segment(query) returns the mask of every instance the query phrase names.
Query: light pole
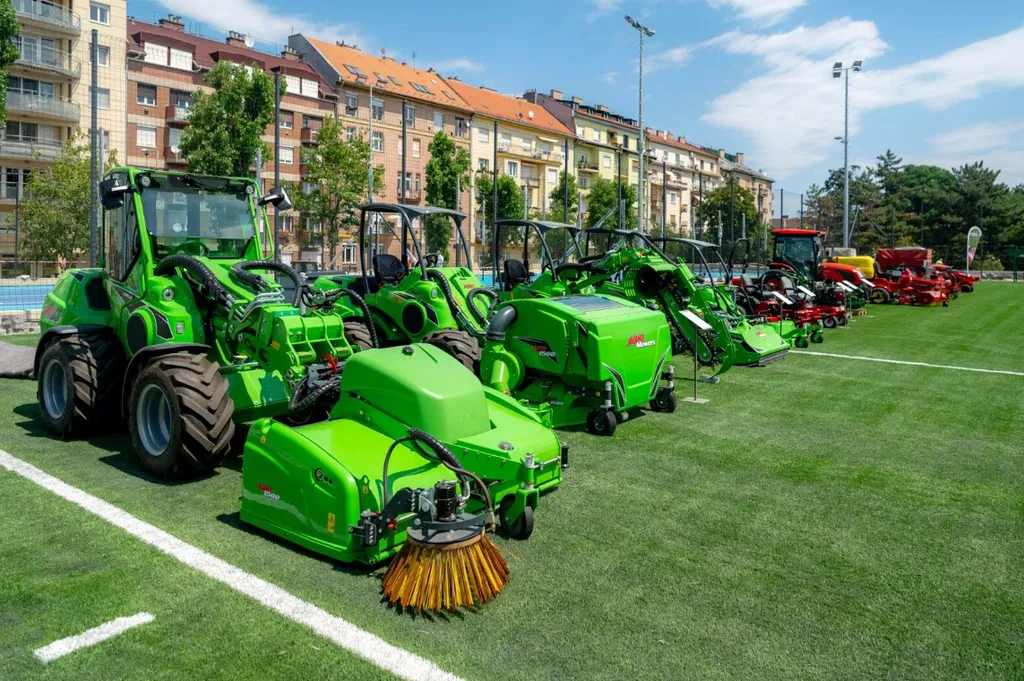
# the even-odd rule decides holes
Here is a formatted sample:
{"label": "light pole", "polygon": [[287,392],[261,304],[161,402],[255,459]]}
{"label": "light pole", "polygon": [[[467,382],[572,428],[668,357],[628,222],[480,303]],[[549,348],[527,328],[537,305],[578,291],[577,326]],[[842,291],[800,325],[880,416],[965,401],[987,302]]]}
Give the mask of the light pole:
{"label": "light pole", "polygon": [[849,71],[861,72],[863,64],[861,60],[853,61],[852,67],[843,67],[842,62],[836,62],[833,67],[833,78],[840,78],[845,74],[844,134],[843,138],[844,148],[844,205],[843,228],[843,248],[849,248],[850,235],[849,228],[849,174],[848,151],[849,127]]}
{"label": "light pole", "polygon": [[644,205],[645,139],[645,134],[643,120],[643,47],[644,37],[651,37],[655,35],[654,31],[646,27],[628,15],[624,19],[640,33],[639,52],[639,121],[638,150],[639,154],[638,201],[638,229],[641,233],[645,233],[644,224]]}

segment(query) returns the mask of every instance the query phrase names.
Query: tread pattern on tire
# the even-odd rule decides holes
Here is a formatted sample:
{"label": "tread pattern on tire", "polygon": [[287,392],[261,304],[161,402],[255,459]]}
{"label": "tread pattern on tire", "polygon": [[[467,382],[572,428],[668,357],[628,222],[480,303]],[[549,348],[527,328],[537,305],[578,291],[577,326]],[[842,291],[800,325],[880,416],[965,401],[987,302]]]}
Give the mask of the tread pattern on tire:
{"label": "tread pattern on tire", "polygon": [[347,342],[352,346],[355,351],[360,351],[374,348],[373,342],[373,338],[367,325],[360,321],[344,321],[344,336]]}
{"label": "tread pattern on tire", "polygon": [[110,423],[111,414],[120,414],[119,402],[125,367],[124,354],[119,342],[111,336],[96,332],[81,332],[55,340],[56,345],[63,348],[67,357],[67,365],[73,376],[74,394],[73,398],[74,412],[65,427],[64,437],[76,435],[98,427],[104,423]]}
{"label": "tread pattern on tire", "polygon": [[156,368],[166,375],[175,389],[181,413],[182,431],[180,452],[183,456],[176,462],[173,474],[177,476],[206,473],[219,466],[227,456],[235,430],[233,419],[234,404],[228,393],[228,382],[219,372],[219,364],[208,360],[205,356],[179,352],[160,356],[142,370],[139,377]]}
{"label": "tread pattern on tire", "polygon": [[424,342],[439,348],[451,355],[475,374],[477,373],[481,357],[481,348],[477,341],[464,331],[442,330],[430,334],[425,338]]}

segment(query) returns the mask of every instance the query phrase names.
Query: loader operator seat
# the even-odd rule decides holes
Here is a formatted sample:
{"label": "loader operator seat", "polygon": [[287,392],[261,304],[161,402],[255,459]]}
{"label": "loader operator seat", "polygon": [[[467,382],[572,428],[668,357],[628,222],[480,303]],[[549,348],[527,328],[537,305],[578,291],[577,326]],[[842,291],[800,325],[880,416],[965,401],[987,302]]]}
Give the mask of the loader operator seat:
{"label": "loader operator seat", "polygon": [[529,279],[529,272],[523,262],[515,259],[506,259],[503,263],[504,285],[505,292],[511,292],[516,285],[528,283]]}
{"label": "loader operator seat", "polygon": [[373,257],[371,262],[376,276],[378,286],[381,284],[387,284],[394,285],[401,281],[408,272],[407,268],[400,258],[390,254],[378,254]]}

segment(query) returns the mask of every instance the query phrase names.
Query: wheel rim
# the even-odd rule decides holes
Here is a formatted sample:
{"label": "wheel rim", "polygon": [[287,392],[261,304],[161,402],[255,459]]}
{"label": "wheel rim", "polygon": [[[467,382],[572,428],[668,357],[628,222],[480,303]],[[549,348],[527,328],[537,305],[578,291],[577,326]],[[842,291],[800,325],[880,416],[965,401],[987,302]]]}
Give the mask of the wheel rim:
{"label": "wheel rim", "polygon": [[154,383],[145,387],[140,396],[136,413],[137,428],[140,440],[144,450],[151,456],[160,456],[165,452],[170,442],[172,414],[170,402],[162,388]]}
{"label": "wheel rim", "polygon": [[61,417],[66,409],[68,396],[67,383],[67,377],[64,366],[55,358],[47,364],[44,370],[42,383],[43,393],[43,406],[50,417],[56,419]]}

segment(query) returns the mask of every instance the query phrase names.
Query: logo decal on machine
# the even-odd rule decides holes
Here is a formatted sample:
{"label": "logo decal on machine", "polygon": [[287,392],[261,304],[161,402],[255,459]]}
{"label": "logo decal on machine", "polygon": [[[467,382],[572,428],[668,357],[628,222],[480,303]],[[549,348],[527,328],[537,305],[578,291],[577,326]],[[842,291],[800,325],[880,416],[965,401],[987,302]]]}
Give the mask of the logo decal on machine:
{"label": "logo decal on machine", "polygon": [[261,491],[264,497],[268,498],[274,501],[280,501],[280,495],[273,492],[272,488],[268,485],[261,483],[257,485],[257,490]]}
{"label": "logo decal on machine", "polygon": [[540,357],[546,357],[557,363],[557,354],[546,341],[538,339],[526,338],[520,338],[516,339],[533,347]]}
{"label": "logo decal on machine", "polygon": [[654,346],[657,342],[653,340],[645,341],[643,334],[634,334],[628,339],[627,346],[642,348]]}

